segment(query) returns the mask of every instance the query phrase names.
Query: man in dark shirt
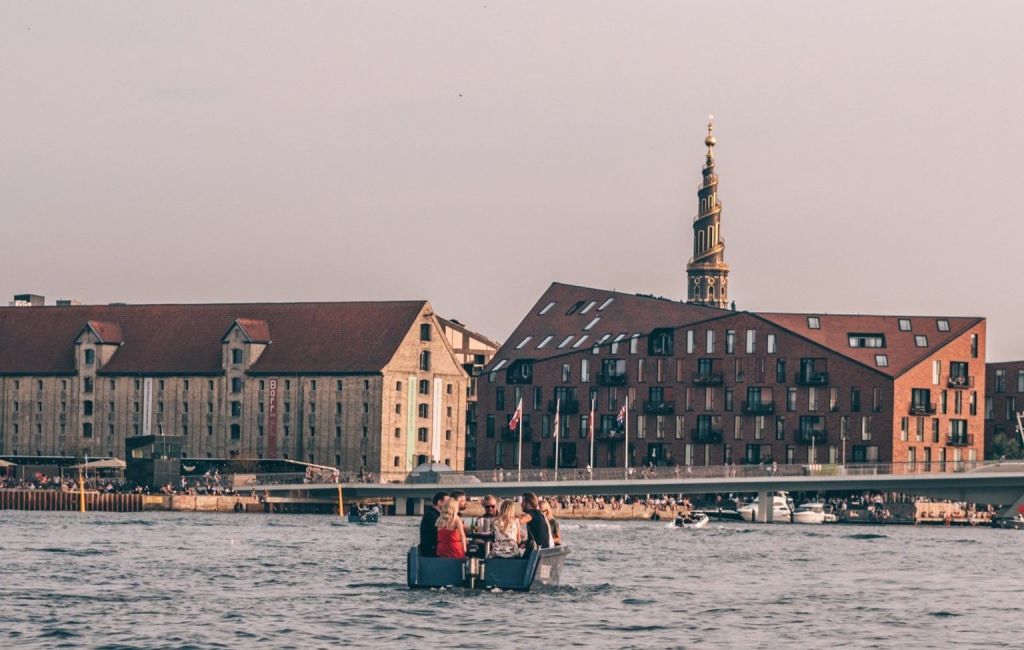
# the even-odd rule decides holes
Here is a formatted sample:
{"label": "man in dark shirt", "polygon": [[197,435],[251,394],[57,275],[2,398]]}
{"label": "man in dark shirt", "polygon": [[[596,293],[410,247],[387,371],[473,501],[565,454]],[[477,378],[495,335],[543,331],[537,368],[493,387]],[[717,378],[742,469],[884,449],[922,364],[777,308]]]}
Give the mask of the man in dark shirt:
{"label": "man in dark shirt", "polygon": [[426,508],[420,523],[420,531],[419,554],[424,557],[435,557],[437,554],[437,521],[440,515],[441,509],[449,498],[447,493],[443,492],[438,492],[433,496],[432,504]]}
{"label": "man in dark shirt", "polygon": [[537,495],[528,492],[523,494],[521,506],[522,514],[519,519],[520,523],[527,525],[528,538],[534,542],[538,548],[549,548],[553,546],[549,524],[540,509]]}

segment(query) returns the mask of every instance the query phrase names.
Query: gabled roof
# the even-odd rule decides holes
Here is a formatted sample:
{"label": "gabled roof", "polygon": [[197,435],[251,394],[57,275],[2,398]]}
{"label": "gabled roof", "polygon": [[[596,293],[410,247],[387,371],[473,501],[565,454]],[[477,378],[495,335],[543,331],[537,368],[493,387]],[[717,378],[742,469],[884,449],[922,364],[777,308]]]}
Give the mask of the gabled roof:
{"label": "gabled roof", "polygon": [[[756,312],[759,316],[835,352],[892,377],[897,377],[983,319],[978,317],[912,316],[898,316]],[[886,344],[885,348],[862,347],[850,347],[849,334],[882,334]],[[875,359],[876,354],[886,354],[889,366],[879,367]],[[927,347],[918,347],[915,336],[924,335],[927,340]],[[909,331],[900,330],[900,320],[909,320],[911,327]],[[948,331],[939,330],[939,320],[948,322]],[[810,328],[810,318],[817,318],[820,328]]]}
{"label": "gabled roof", "polygon": [[82,332],[88,329],[94,333],[101,343],[110,344],[117,343],[119,344],[123,342],[123,335],[120,327],[115,323],[93,320],[86,323],[85,327],[82,328]]}
{"label": "gabled roof", "polygon": [[235,321],[222,338],[222,342],[234,327],[238,327],[242,332],[250,343],[271,343],[270,328],[268,321],[248,318],[240,318]]}
{"label": "gabled roof", "polygon": [[[553,282],[496,354],[489,368],[502,361],[525,359],[540,359],[588,347],[608,336],[607,343],[620,335],[647,334],[658,328],[679,326],[728,315],[735,312],[654,297],[570,285]],[[547,343],[538,348],[549,337]]]}
{"label": "gabled roof", "polygon": [[[363,373],[380,371],[390,360],[426,304],[425,300],[384,302],[212,304],[172,305],[102,305],[16,308],[0,307],[0,374],[74,374],[74,340],[87,324],[98,321],[118,327],[123,343],[102,372],[106,374],[219,374],[222,370],[222,335],[238,320],[259,331],[258,322],[273,323],[274,339],[249,372],[263,374]],[[101,337],[113,336],[113,330],[103,325]],[[263,338],[263,333],[246,330],[252,337]]]}

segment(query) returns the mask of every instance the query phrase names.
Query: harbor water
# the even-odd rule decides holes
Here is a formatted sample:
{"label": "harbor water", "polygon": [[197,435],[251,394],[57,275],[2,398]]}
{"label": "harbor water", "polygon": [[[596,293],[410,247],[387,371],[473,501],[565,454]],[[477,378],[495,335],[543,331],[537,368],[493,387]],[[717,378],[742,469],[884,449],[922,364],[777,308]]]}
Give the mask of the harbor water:
{"label": "harbor water", "polygon": [[819,647],[1020,647],[1024,616],[1024,574],[1018,563],[1024,540],[1020,532],[981,528],[764,525],[714,522],[705,530],[676,530],[654,522],[566,521],[561,528],[572,549],[561,588],[527,593],[483,593],[460,590],[410,591],[405,584],[405,552],[418,536],[415,518],[389,518],[377,526],[361,526],[325,516],[146,513],[49,513],[0,511],[0,639],[5,647],[81,648],[386,647],[632,648],[709,646],[738,648]]}

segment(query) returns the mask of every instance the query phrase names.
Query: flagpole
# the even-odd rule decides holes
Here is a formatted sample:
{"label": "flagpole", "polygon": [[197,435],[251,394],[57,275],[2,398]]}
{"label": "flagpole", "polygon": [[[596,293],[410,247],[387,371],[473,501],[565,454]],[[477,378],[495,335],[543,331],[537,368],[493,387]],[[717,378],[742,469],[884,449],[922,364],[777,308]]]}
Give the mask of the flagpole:
{"label": "flagpole", "polygon": [[556,401],[555,428],[554,434],[555,438],[555,456],[554,479],[557,483],[558,478],[559,460],[559,450],[561,422],[560,417],[560,397]]}
{"label": "flagpole", "polygon": [[517,481],[521,482],[522,455],[523,433],[523,419],[521,416],[518,425],[518,447],[517,460],[518,464],[517,471]]}
{"label": "flagpole", "polygon": [[627,392],[625,399],[625,407],[626,411],[625,418],[625,430],[624,439],[625,447],[624,451],[625,467],[626,478],[628,479],[629,469],[629,449],[628,445],[629,435],[629,397]]}
{"label": "flagpole", "polygon": [[594,460],[595,430],[594,416],[595,418],[595,400],[592,398],[592,404],[589,421],[588,420],[589,429],[588,433],[590,438],[590,464],[591,472],[593,472],[594,466]]}

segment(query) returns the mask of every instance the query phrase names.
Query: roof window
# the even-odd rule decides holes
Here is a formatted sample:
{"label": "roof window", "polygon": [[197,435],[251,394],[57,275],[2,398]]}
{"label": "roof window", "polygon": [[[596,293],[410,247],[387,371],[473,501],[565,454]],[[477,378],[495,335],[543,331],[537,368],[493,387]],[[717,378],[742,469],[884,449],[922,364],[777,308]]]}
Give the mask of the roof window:
{"label": "roof window", "polygon": [[517,345],[515,349],[521,349],[526,346],[531,339],[532,339],[532,336],[528,335]]}
{"label": "roof window", "polygon": [[575,313],[581,309],[585,305],[586,301],[577,301],[566,313],[566,315],[571,315]]}
{"label": "roof window", "polygon": [[886,354],[876,354],[875,357],[875,362],[878,367],[888,367],[888,359]]}
{"label": "roof window", "polygon": [[898,321],[898,327],[900,331],[911,331],[912,327],[911,320],[907,318],[899,318]]}
{"label": "roof window", "polygon": [[574,343],[572,347],[575,349],[581,347],[586,341],[589,337],[589,335],[585,334],[584,334]]}
{"label": "roof window", "polygon": [[807,319],[808,328],[813,329],[820,329],[820,318],[816,316],[808,316]]}
{"label": "roof window", "polygon": [[565,348],[573,339],[575,335],[568,335],[558,346],[559,349]]}
{"label": "roof window", "polygon": [[601,317],[595,317],[587,326],[583,327],[584,331],[588,331],[594,327],[601,319]]}
{"label": "roof window", "polygon": [[598,309],[598,311],[602,311],[608,307],[613,303],[615,299],[613,298],[609,298],[605,301],[604,301]]}
{"label": "roof window", "polygon": [[547,304],[538,314],[539,315],[544,315],[550,311],[555,305],[556,303],[553,301]]}
{"label": "roof window", "polygon": [[928,340],[926,335],[915,335],[915,343],[916,347],[923,348],[928,347]]}
{"label": "roof window", "polygon": [[544,348],[552,339],[554,337],[550,335],[546,337],[537,345],[537,349],[540,349]]}
{"label": "roof window", "polygon": [[500,360],[492,369],[492,372],[495,371],[499,370],[506,365],[507,361],[507,360],[502,359],[504,360]]}
{"label": "roof window", "polygon": [[886,348],[886,343],[884,334],[876,333],[851,333],[848,334],[849,346],[852,348]]}
{"label": "roof window", "polygon": [[936,323],[938,331],[942,332],[946,332],[950,331],[950,325],[948,319],[937,319]]}
{"label": "roof window", "polygon": [[580,312],[580,314],[586,314],[596,306],[596,301],[590,301]]}

